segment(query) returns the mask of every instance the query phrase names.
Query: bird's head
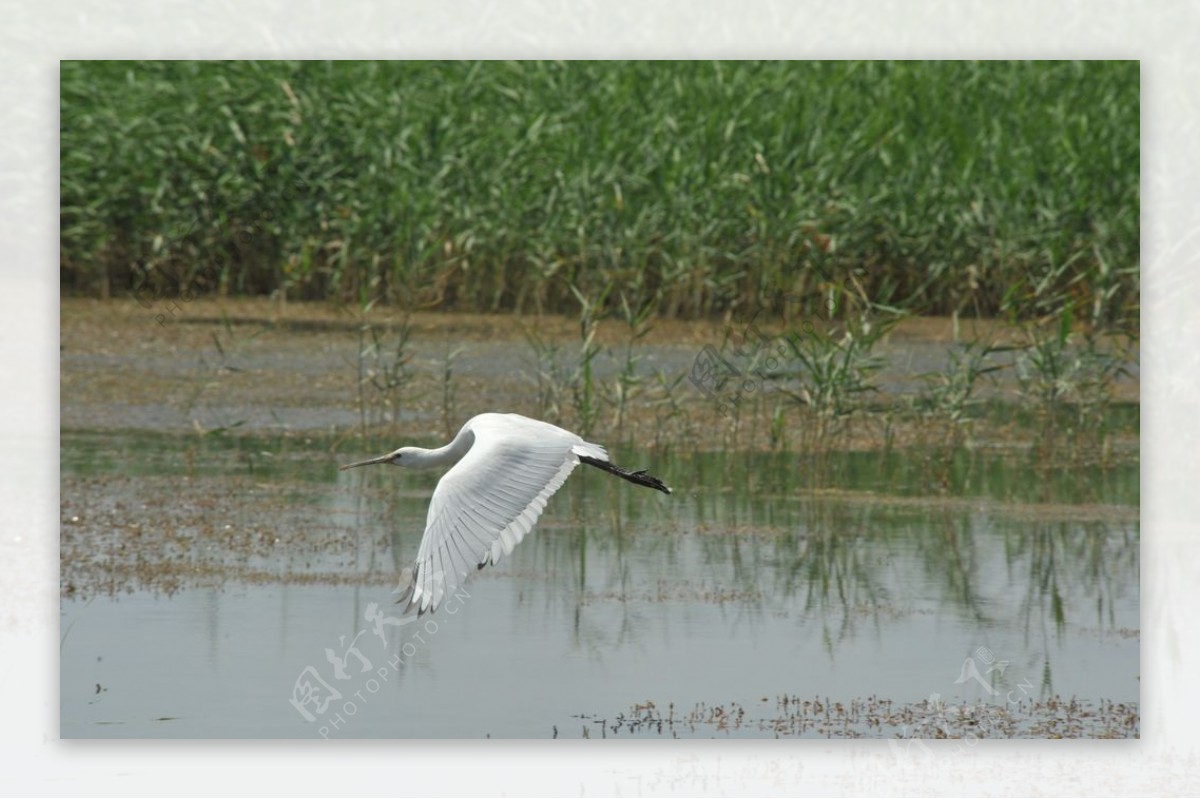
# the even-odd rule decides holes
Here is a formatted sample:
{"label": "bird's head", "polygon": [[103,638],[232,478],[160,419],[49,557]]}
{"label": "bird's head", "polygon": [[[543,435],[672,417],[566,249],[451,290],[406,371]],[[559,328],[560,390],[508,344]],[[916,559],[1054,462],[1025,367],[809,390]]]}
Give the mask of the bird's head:
{"label": "bird's head", "polygon": [[339,470],[345,470],[362,466],[378,464],[389,464],[397,466],[412,466],[416,465],[418,449],[411,447],[402,447],[390,453],[379,457],[340,466]]}

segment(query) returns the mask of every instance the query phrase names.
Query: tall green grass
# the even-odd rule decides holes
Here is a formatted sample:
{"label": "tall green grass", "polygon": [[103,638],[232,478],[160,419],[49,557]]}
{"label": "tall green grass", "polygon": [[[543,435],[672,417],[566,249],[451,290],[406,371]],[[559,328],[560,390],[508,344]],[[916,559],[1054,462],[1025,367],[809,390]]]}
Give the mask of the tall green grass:
{"label": "tall green grass", "polygon": [[872,299],[917,312],[1030,317],[1054,312],[1067,297],[1094,322],[1136,321],[1139,262],[1139,68],[1136,62],[63,62],[61,70],[61,271],[64,290],[80,293],[134,292],[147,306],[193,290],[477,310],[576,312],[573,287],[591,297],[615,284],[665,316],[699,316],[757,304],[781,290],[819,302],[822,287],[852,274]]}

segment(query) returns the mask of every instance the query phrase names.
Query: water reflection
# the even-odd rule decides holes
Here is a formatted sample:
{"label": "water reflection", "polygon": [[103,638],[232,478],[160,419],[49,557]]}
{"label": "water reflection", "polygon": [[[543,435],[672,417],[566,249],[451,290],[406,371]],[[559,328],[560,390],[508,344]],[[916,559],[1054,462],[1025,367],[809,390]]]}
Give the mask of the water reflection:
{"label": "water reflection", "polygon": [[[668,499],[584,470],[553,499],[538,529],[504,562],[470,580],[460,613],[436,616],[441,629],[393,670],[383,699],[363,711],[349,735],[545,735],[574,717],[665,695],[694,703],[723,697],[821,691],[846,698],[878,694],[903,702],[989,690],[959,678],[965,659],[983,647],[1007,665],[985,677],[997,691],[1027,684],[1043,696],[1057,691],[1097,699],[1136,700],[1139,556],[1137,467],[1040,473],[1028,460],[962,452],[947,469],[933,469],[916,454],[851,453],[814,463],[779,454],[702,455],[654,465],[677,493]],[[329,455],[302,451],[259,461],[252,475],[229,465],[246,462],[245,442],[213,442],[180,459],[177,439],[141,436],[121,443],[63,433],[64,501],[90,508],[82,522],[63,526],[64,576],[87,570],[68,564],[76,537],[92,542],[101,568],[124,575],[63,600],[63,735],[314,735],[313,729],[285,700],[299,671],[311,665],[335,685],[325,653],[357,640],[375,669],[404,651],[416,629],[386,626],[378,639],[367,620],[369,605],[387,615],[396,574],[414,558],[437,474],[386,470],[360,475],[337,474]],[[154,560],[187,556],[190,569],[166,590],[155,579]],[[479,685],[481,652],[492,670],[504,670],[503,698]],[[146,677],[146,672],[174,674],[196,688],[183,705],[170,681]],[[217,573],[224,581],[211,590],[186,575]],[[178,717],[172,732],[149,720]],[[117,567],[134,556],[141,566],[126,572]]]}

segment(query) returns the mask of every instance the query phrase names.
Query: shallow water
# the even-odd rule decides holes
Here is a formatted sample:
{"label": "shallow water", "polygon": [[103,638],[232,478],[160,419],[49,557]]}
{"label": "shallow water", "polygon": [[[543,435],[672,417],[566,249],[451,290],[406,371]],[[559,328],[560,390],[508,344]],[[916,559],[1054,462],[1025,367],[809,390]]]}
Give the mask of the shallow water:
{"label": "shallow water", "polygon": [[[551,502],[537,530],[507,560],[474,576],[435,616],[397,625],[392,593],[398,570],[416,554],[429,494],[439,475],[388,469],[339,473],[326,445],[250,438],[63,432],[63,581],[61,667],[62,737],[569,737],[604,734],[605,724],[650,701],[660,710],[736,704],[752,717],[770,718],[783,695],[846,701],[875,696],[898,702],[982,702],[1004,708],[1058,695],[1095,703],[1139,701],[1138,466],[1040,471],[1026,454],[962,453],[951,465],[918,453],[856,453],[816,463],[785,455],[717,454],[670,460],[620,459],[634,466],[650,466],[677,490],[668,498],[587,470],[575,475]],[[773,735],[762,727],[701,724],[672,729],[674,735]]]}

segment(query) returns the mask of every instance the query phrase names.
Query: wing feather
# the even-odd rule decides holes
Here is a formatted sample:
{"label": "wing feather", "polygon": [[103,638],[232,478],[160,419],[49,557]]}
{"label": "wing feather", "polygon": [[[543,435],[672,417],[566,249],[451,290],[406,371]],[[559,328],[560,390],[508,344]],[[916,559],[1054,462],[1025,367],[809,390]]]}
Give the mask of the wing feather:
{"label": "wing feather", "polygon": [[453,536],[448,539],[448,550],[453,550],[453,557],[454,567],[457,572],[466,573],[472,568],[473,564],[470,558],[466,555],[464,550],[469,550],[469,546],[466,538],[465,532],[461,526],[455,527],[461,533],[457,536]]}
{"label": "wing feather", "polygon": [[486,560],[492,544],[480,530],[486,529],[490,522],[472,512],[468,511],[472,524],[460,524],[457,528],[468,543],[474,555],[475,566]]}

